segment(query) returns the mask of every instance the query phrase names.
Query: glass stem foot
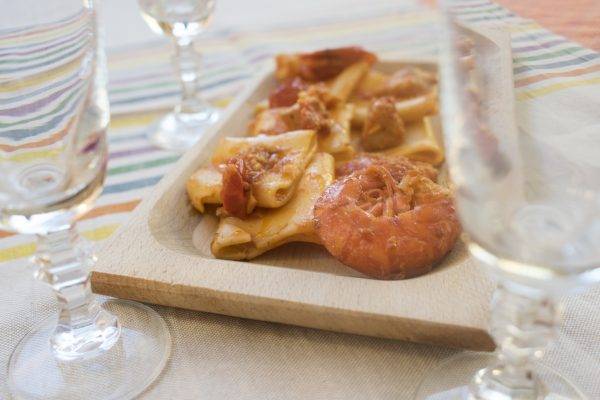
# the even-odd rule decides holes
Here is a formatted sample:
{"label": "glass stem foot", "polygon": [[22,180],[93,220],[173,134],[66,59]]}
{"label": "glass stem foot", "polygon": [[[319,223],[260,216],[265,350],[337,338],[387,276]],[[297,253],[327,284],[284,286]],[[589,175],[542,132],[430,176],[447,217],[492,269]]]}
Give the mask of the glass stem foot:
{"label": "glass stem foot", "polygon": [[38,236],[38,243],[35,261],[38,267],[36,277],[47,283],[53,288],[59,303],[60,309],[58,323],[50,339],[50,345],[56,357],[62,360],[73,360],[93,357],[111,348],[119,338],[120,328],[117,318],[101,308],[91,291],[90,275],[90,269],[95,259],[87,243],[83,242],[74,225],[67,229],[53,232]]}
{"label": "glass stem foot", "polygon": [[554,338],[558,314],[553,300],[539,291],[507,284],[498,286],[492,301],[492,317],[490,332],[497,345],[495,353],[481,353],[465,352],[443,362],[425,377],[416,391],[415,399],[423,400],[582,400],[586,398],[574,385],[557,372],[538,362],[544,353],[545,346]]}
{"label": "glass stem foot", "polygon": [[41,323],[20,341],[10,358],[8,368],[8,387],[14,400],[55,400],[78,399],[109,400],[129,400],[135,398],[149,386],[160,374],[169,359],[171,344],[170,334],[164,322],[155,311],[144,305],[122,300],[109,300],[99,305],[106,315],[115,316],[121,321],[119,340],[111,347],[105,351],[97,352],[96,357],[65,360],[56,357],[56,350],[49,345],[48,340],[56,332],[56,317],[51,317]]}
{"label": "glass stem foot", "polygon": [[504,398],[508,399],[533,400],[542,399],[546,396],[547,391],[542,382],[533,371],[533,362],[544,354],[544,349],[554,336],[558,313],[552,300],[546,297],[528,294],[524,295],[500,285],[495,292],[492,302],[492,320],[490,330],[497,344],[496,359],[492,365],[478,372],[471,383],[471,392],[474,398],[485,400],[500,399]]}

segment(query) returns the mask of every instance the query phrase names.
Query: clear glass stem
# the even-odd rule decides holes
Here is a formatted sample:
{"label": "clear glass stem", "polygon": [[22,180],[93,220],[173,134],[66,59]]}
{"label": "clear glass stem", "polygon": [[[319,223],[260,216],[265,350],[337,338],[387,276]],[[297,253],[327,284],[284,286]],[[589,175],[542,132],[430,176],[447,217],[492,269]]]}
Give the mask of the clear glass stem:
{"label": "clear glass stem", "polygon": [[79,235],[75,225],[71,225],[67,229],[51,232],[44,235],[39,235],[35,261],[38,267],[36,277],[50,285],[56,294],[60,308],[58,324],[50,340],[50,344],[56,357],[63,360],[72,360],[93,357],[111,348],[118,339],[120,334],[120,326],[116,318],[101,308],[91,291],[90,270],[94,261],[94,257]]}
{"label": "clear glass stem", "polygon": [[188,36],[176,38],[176,58],[180,80],[182,95],[181,101],[175,110],[177,114],[196,114],[202,112],[208,108],[208,104],[198,95],[197,90],[199,74],[198,75],[199,67],[199,55],[195,52],[192,38]]}
{"label": "clear glass stem", "polygon": [[506,286],[500,284],[495,292],[492,304],[492,310],[491,333],[497,345],[496,356],[496,361],[493,365],[478,372],[471,383],[470,388],[472,396],[476,399],[486,400],[499,399],[530,400],[544,399],[547,390],[533,372],[533,362],[542,356],[548,343],[553,339],[558,315],[553,301],[537,292],[522,290],[516,287]]}

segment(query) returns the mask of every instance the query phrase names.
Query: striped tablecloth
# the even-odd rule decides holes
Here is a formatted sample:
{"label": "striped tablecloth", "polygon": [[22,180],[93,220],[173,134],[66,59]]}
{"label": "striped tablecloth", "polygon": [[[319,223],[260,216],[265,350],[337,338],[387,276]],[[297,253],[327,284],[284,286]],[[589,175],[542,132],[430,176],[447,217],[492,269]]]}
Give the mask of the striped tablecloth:
{"label": "striped tablecloth", "polygon": [[600,15],[600,3],[596,0],[571,0],[567,2],[563,0],[498,0],[503,5],[522,16],[534,19],[542,25],[556,33],[563,35],[584,45],[585,46],[600,52],[600,24],[597,22]]}
{"label": "striped tablecloth", "polygon": [[[200,314],[161,309],[173,331],[176,346],[173,362],[162,381],[148,394],[146,398],[223,398],[227,395],[237,398],[304,398],[310,394],[314,398],[405,398],[414,387],[418,374],[449,354],[449,350],[333,334]],[[260,67],[276,52],[353,44],[359,44],[384,56],[416,56],[436,53],[429,31],[434,17],[415,2],[361,1],[333,1],[327,6],[315,1],[292,3],[273,12],[266,1],[250,2],[222,0],[214,28],[197,46],[205,56],[200,89],[216,106],[225,107]],[[79,229],[91,241],[100,241],[110,236],[178,158],[176,154],[153,147],[145,137],[146,127],[176,103],[178,88],[171,64],[171,45],[148,34],[140,35],[138,29],[145,29],[139,20],[129,28],[115,25],[130,23],[122,17],[136,12],[134,3],[114,0],[106,3],[106,27],[109,39],[109,88],[112,116],[109,132],[110,156],[106,186],[94,209],[81,220]],[[533,20],[520,17],[500,5],[484,0],[465,1],[464,16],[469,23],[503,25],[512,35],[518,123],[522,132],[552,134],[566,130],[576,133],[593,148],[598,149],[600,142],[600,58],[597,52],[547,30]],[[53,300],[47,291],[29,280],[29,271],[21,266],[34,250],[33,237],[0,231],[0,330],[9,333],[0,351],[0,364],[33,322],[54,310]],[[572,300],[576,306],[567,317],[567,334],[573,334],[569,345],[562,344],[578,361],[597,367],[600,363],[600,345],[594,335],[587,337],[591,326],[600,327],[600,320],[589,320],[600,308],[600,294],[596,291]],[[281,376],[271,370],[261,378],[253,380],[243,374],[254,374],[248,366],[256,362],[276,366],[281,355],[268,348],[272,340],[281,344],[297,345],[296,337],[302,337],[301,345],[314,355],[301,366],[312,365],[328,382],[321,382],[321,390],[303,387],[302,379],[296,379],[288,386],[272,381],[295,376],[291,369]],[[581,384],[595,398],[600,398],[600,370],[572,365],[568,354],[561,353],[548,360]],[[242,353],[223,360],[224,348],[235,345],[236,340],[242,340]],[[330,368],[342,370],[349,366],[356,377],[347,383]],[[382,367],[404,372],[405,376],[396,378],[388,373],[367,370]],[[344,366],[326,358],[340,348],[340,357],[350,360]],[[190,345],[212,341],[209,351],[190,350]],[[230,377],[234,383],[222,388],[217,373]],[[594,166],[600,163],[597,151],[588,155]],[[248,351],[248,339],[264,350]],[[256,339],[242,338],[244,329],[256,335]],[[371,373],[381,375],[368,381],[358,378]],[[229,24],[219,23],[219,15],[229,16]],[[268,13],[287,11],[287,18]],[[364,367],[353,362],[356,357],[363,359]],[[323,365],[314,359],[323,352]],[[0,386],[0,400],[6,392],[5,386]],[[203,364],[202,371],[187,371]],[[203,384],[197,387],[190,380],[196,379]],[[416,366],[410,363],[415,357],[419,360]],[[401,387],[393,384],[401,381],[407,384]],[[215,349],[216,340],[223,348]],[[229,343],[221,341],[231,335]]]}

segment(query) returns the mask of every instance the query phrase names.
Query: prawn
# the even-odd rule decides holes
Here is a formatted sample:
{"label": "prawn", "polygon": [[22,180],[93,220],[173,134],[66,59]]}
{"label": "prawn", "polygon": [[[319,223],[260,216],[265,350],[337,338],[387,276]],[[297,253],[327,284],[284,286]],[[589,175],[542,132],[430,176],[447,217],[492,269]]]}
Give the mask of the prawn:
{"label": "prawn", "polygon": [[[308,87],[307,89],[299,91],[293,105],[288,107],[279,107],[266,109],[256,116],[254,122],[251,126],[250,130],[256,134],[276,135],[295,130],[310,129],[314,130],[319,135],[324,136],[330,133],[332,129],[336,129],[336,121],[333,120],[331,113],[339,103],[339,99],[330,94],[324,85],[316,84]],[[285,94],[275,100],[275,104],[283,103],[289,100]]]}
{"label": "prawn", "polygon": [[414,170],[418,173],[426,177],[434,182],[437,180],[438,173],[437,169],[428,163],[417,161],[413,161],[401,156],[390,157],[385,155],[364,153],[351,160],[336,167],[336,177],[344,177],[353,173],[353,172],[362,170],[372,165],[377,165],[382,166],[389,172],[395,180],[400,181],[410,171]]}
{"label": "prawn", "polygon": [[321,195],[314,207],[315,228],[320,240],[331,254],[341,262],[368,276],[380,279],[401,279],[415,277],[429,272],[453,247],[459,236],[461,229],[449,191],[422,174],[415,168],[409,169],[400,177],[400,169],[391,172],[383,163],[373,163],[337,180]]}
{"label": "prawn", "polygon": [[374,100],[371,105],[363,130],[361,137],[361,142],[364,149],[371,151],[383,150],[398,145],[403,141],[405,134],[405,127],[403,121],[396,110],[394,97],[382,97]]}
{"label": "prawn", "polygon": [[283,162],[285,162],[285,159],[280,151],[256,147],[248,150],[228,160],[223,164],[219,166],[222,172],[222,186],[220,194],[223,205],[223,212],[228,215],[237,217],[243,219],[255,208],[257,202],[252,193],[252,186],[262,175],[265,171],[274,169]]}
{"label": "prawn", "polygon": [[286,79],[277,86],[271,93],[269,97],[269,108],[289,107],[296,103],[300,92],[304,90],[308,87],[307,83],[298,77]]}
{"label": "prawn", "polygon": [[377,58],[374,54],[356,46],[322,50],[309,53],[291,54],[281,54],[276,57],[276,77],[280,80],[295,77],[299,77],[306,81],[313,82],[324,81],[335,77],[339,74],[347,67],[360,61],[366,61],[371,64],[375,62]]}

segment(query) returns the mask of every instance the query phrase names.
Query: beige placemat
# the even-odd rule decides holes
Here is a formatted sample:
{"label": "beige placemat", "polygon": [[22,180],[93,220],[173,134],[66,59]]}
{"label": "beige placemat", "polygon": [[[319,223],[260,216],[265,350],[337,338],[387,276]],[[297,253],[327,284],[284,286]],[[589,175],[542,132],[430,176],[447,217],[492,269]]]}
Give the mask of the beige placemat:
{"label": "beige placemat", "polygon": [[[256,399],[267,400],[298,399],[325,400],[376,399],[387,400],[410,399],[422,375],[436,366],[439,361],[455,353],[449,349],[402,342],[326,332],[302,328],[160,307],[155,307],[165,319],[172,333],[174,344],[172,357],[160,380],[143,395],[142,399],[178,399],[187,400]],[[561,329],[558,341],[551,347],[543,362],[557,369],[575,382],[593,399],[600,399],[600,345],[597,340],[600,329],[600,288],[567,299],[565,310],[565,326]],[[56,312],[56,303],[49,290],[29,277],[29,272],[19,263],[3,264],[0,285],[0,331],[4,334],[0,345],[0,360],[6,360],[19,339],[38,322]],[[3,368],[0,372],[0,398],[9,399],[5,384],[6,374]]]}

